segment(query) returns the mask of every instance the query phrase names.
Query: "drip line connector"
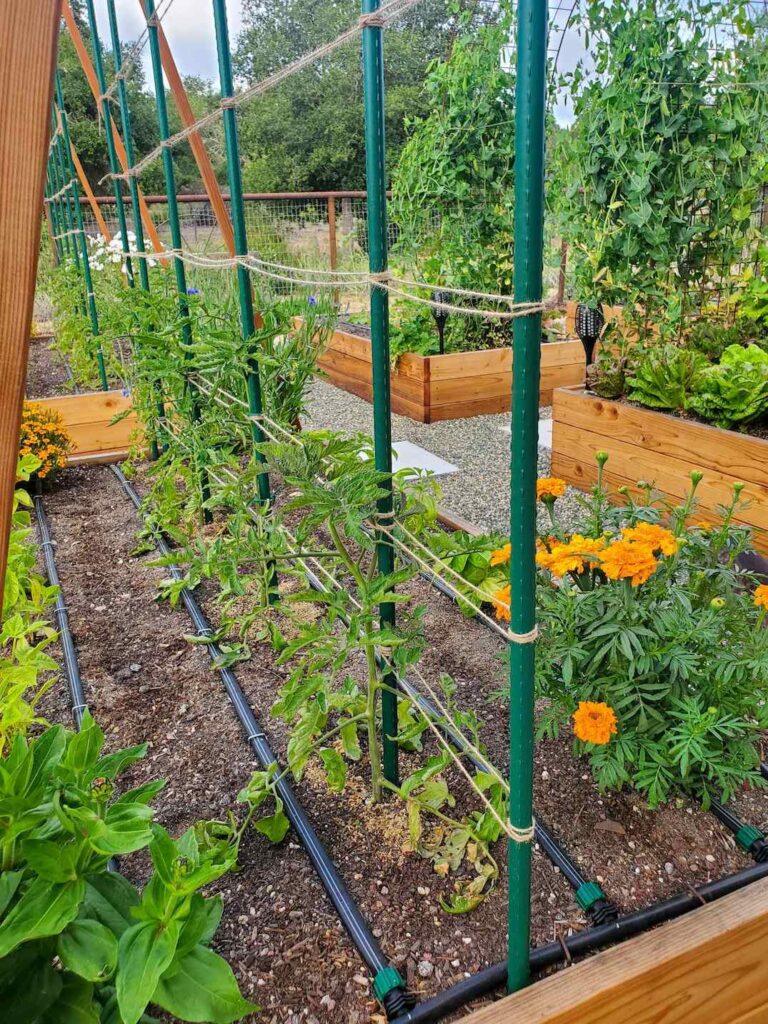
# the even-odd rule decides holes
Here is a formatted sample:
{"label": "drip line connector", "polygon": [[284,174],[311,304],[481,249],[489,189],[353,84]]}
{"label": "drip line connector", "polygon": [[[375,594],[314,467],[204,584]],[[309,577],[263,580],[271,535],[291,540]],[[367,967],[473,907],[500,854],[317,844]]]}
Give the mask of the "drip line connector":
{"label": "drip line connector", "polygon": [[736,833],[735,838],[737,843],[742,849],[750,854],[757,863],[768,863],[768,842],[762,832],[754,826],[745,823]]}
{"label": "drip line connector", "polygon": [[407,991],[405,982],[397,969],[390,965],[378,971],[373,980],[373,991],[375,996],[383,1006],[389,1020],[393,1020],[406,1012],[416,1004],[416,998]]}
{"label": "drip line connector", "polygon": [[593,924],[599,925],[617,920],[619,915],[618,908],[609,900],[599,884],[589,881],[581,884],[575,891],[575,897],[579,906],[588,916]]}

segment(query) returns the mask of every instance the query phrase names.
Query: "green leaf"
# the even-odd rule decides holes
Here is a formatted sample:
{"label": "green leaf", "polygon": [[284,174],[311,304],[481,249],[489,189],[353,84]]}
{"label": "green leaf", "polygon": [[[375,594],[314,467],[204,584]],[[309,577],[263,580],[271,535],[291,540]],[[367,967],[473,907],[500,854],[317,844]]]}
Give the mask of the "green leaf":
{"label": "green leaf", "polygon": [[254,822],[253,826],[255,830],[265,835],[271,842],[276,844],[281,842],[285,838],[290,826],[290,822],[283,810],[283,801],[275,795],[276,809],[272,815],[260,819]]}
{"label": "green leaf", "polygon": [[346,783],[347,771],[347,766],[344,760],[335,748],[319,748],[319,755],[325,768],[328,786],[334,792],[343,792]]}
{"label": "green leaf", "polygon": [[57,947],[58,954],[64,966],[87,981],[98,982],[104,981],[114,973],[117,961],[118,943],[114,934],[104,925],[95,920],[74,920],[59,936]]}
{"label": "green leaf", "polygon": [[59,934],[76,916],[85,892],[85,882],[81,879],[61,884],[53,883],[41,878],[35,878],[21,898],[13,907],[0,926],[0,958],[4,957],[22,942]]}
{"label": "green leaf", "polygon": [[118,969],[116,977],[116,990],[119,1008],[124,1024],[137,1024],[151,998],[160,978],[172,961],[176,948],[179,929],[159,926],[156,922],[140,922],[124,932],[119,941],[118,960]]}
{"label": "green leaf", "polygon": [[29,839],[24,841],[22,845],[22,852],[29,865],[40,877],[53,882],[67,882],[77,878],[77,868],[78,858],[82,848],[82,843],[65,843],[46,840]]}
{"label": "green leaf", "polygon": [[24,871],[6,871],[0,874],[0,916],[2,916],[14,895],[24,875]]}
{"label": "green leaf", "polygon": [[100,1024],[100,1006],[94,999],[92,984],[73,974],[65,974],[61,991],[54,1004],[39,1020],[38,1024]]}
{"label": "green leaf", "polygon": [[359,741],[358,726],[357,722],[350,722],[340,728],[340,736],[345,755],[353,761],[357,761],[362,757],[362,752]]}
{"label": "green leaf", "polygon": [[215,1024],[227,1024],[240,1019],[247,1014],[259,1011],[259,1007],[247,1001],[241,995],[234,975],[227,962],[206,947],[199,945],[192,949],[182,961],[171,977],[161,980],[152,996],[152,1001],[168,1012],[185,1021]]}
{"label": "green leaf", "polygon": [[76,773],[85,772],[95,764],[104,742],[104,733],[86,709],[79,733],[70,734],[64,756],[62,760],[62,765]]}
{"label": "green leaf", "polygon": [[[63,987],[61,972],[54,970],[50,962],[42,957],[38,953],[30,963],[16,973],[9,988],[3,990],[2,1006],[3,1012],[3,1024],[36,1024],[50,1007],[55,1007]],[[12,958],[18,958],[23,951],[19,950]]]}
{"label": "green leaf", "polygon": [[116,872],[89,875],[86,879],[85,897],[81,909],[81,916],[95,920],[106,926],[112,933],[119,937],[135,922],[131,912],[140,902],[138,893],[133,885],[121,875]]}

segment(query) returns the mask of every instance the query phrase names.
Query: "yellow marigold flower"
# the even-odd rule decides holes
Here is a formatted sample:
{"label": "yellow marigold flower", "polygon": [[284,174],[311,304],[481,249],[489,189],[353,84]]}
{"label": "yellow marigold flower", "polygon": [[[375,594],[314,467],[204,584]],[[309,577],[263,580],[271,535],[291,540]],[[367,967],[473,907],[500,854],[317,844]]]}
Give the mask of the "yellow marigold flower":
{"label": "yellow marigold flower", "polygon": [[541,478],[537,480],[536,487],[538,500],[555,499],[563,495],[566,489],[566,482],[559,478],[549,477],[551,478]]}
{"label": "yellow marigold flower", "polygon": [[605,538],[588,538],[578,534],[573,534],[568,542],[549,541],[549,550],[545,548],[540,549],[536,556],[536,562],[542,568],[548,569],[554,576],[562,576],[569,572],[582,573],[585,567],[585,562],[590,563],[599,561],[599,554],[604,548],[606,543]]}
{"label": "yellow marigold flower", "polygon": [[580,741],[601,745],[607,744],[613,735],[617,734],[617,720],[614,710],[607,704],[603,702],[595,702],[581,701],[576,712],[572,715],[574,734]]}
{"label": "yellow marigold flower", "polygon": [[508,585],[493,594],[492,602],[497,620],[510,621],[510,613],[509,606],[511,599],[511,587]]}
{"label": "yellow marigold flower", "polygon": [[509,562],[511,555],[511,544],[507,543],[502,548],[495,550],[491,553],[490,564],[492,566],[500,565]]}
{"label": "yellow marigold flower", "polygon": [[763,584],[757,587],[754,592],[753,599],[756,606],[768,609],[768,585]]}
{"label": "yellow marigold flower", "polygon": [[671,555],[676,553],[679,547],[679,542],[671,531],[657,524],[641,522],[634,527],[625,527],[622,531],[622,536],[625,540],[632,541],[647,545],[654,551],[660,551],[665,555]]}
{"label": "yellow marigold flower", "polygon": [[629,579],[634,587],[647,581],[655,571],[659,564],[653,550],[650,546],[623,539],[613,542],[601,555],[600,567],[608,578],[614,580]]}

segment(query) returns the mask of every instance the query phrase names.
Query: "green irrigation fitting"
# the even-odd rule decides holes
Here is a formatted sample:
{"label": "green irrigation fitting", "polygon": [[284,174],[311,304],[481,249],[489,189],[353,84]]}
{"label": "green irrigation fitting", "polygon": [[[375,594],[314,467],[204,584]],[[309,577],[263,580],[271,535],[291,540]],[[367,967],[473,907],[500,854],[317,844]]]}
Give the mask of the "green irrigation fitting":
{"label": "green irrigation fitting", "polygon": [[[119,174],[121,169],[119,163],[115,146],[112,119],[109,101],[105,96],[107,85],[102,52],[93,0],[86,0],[87,14],[92,43],[95,70],[100,93],[101,115],[104,128],[110,170],[113,175]],[[126,273],[130,288],[135,286],[133,269],[130,257],[130,246],[127,234],[127,222],[122,191],[122,181],[118,178],[113,178],[113,185],[118,223]]]}
{"label": "green irrigation fitting", "polygon": [[109,387],[100,336],[100,329],[88,252],[88,243],[84,228],[77,184],[76,173],[72,156],[72,149],[65,106],[60,70],[56,69],[55,84],[56,100],[61,121],[61,134],[58,140],[65,155],[71,181],[70,191],[76,224],[77,236],[80,242],[83,274],[92,333],[97,345],[96,357],[102,390],[106,391]]}
{"label": "green irrigation fitting", "polygon": [[[382,27],[369,24],[362,31],[367,211],[370,274],[380,274],[386,271],[388,262],[386,192],[384,84]],[[393,515],[390,368],[389,320],[388,293],[380,288],[371,288],[370,299],[372,374],[374,434],[374,462],[376,470],[386,475],[387,480],[378,503],[378,514],[385,518]],[[382,693],[382,765],[384,776],[393,785],[399,785],[398,751],[396,737],[398,730],[397,707],[397,677],[386,671],[383,681],[386,687]],[[394,550],[390,539],[380,530],[377,536],[377,559],[379,571],[386,575],[394,571]],[[392,630],[395,626],[395,605],[389,602],[380,604],[380,621],[383,629]],[[381,0],[362,0],[362,15],[376,13]]]}
{"label": "green irrigation fitting", "polygon": [[586,913],[590,910],[597,901],[602,900],[608,900],[600,885],[594,882],[588,881],[581,884],[575,892],[575,898],[580,908]]}
{"label": "green irrigation fitting", "polygon": [[[160,139],[165,143],[171,136],[157,25],[154,18],[155,12],[155,0],[145,0],[145,8],[150,55],[155,89],[155,99]],[[183,242],[181,233],[172,150],[169,146],[164,146],[162,156],[169,226],[172,246],[176,253],[182,250]],[[186,274],[183,261],[177,254],[173,258],[179,310],[182,317],[181,335],[186,359],[191,359],[190,351],[193,341],[190,321]],[[203,518],[206,524],[212,522],[212,516],[206,504],[210,497],[210,490],[207,472],[198,455],[197,464],[203,507]],[[186,385],[192,400],[192,422],[199,423],[201,418],[199,392],[193,381],[187,377]]]}
{"label": "green irrigation fitting", "polygon": [[[525,832],[533,822],[534,667],[536,612],[535,577],[537,442],[540,370],[541,312],[513,319],[513,373],[511,423],[510,541],[515,557],[510,560],[509,727],[509,816],[511,827]],[[516,102],[514,249],[514,298],[516,302],[541,302],[542,294],[546,56],[548,17],[546,0],[519,0],[517,7]],[[529,983],[531,843],[509,838],[508,849],[508,927],[507,990],[516,991]]]}
{"label": "green irrigation fitting", "polygon": [[735,834],[735,839],[737,843],[743,850],[751,855],[757,863],[764,863],[768,862],[768,842],[763,832],[759,829],[749,824],[743,824]]}
{"label": "green irrigation fitting", "polygon": [[388,994],[394,990],[406,988],[406,984],[399,972],[396,968],[390,966],[382,969],[375,975],[373,982],[373,992],[378,1001],[383,1004]]}

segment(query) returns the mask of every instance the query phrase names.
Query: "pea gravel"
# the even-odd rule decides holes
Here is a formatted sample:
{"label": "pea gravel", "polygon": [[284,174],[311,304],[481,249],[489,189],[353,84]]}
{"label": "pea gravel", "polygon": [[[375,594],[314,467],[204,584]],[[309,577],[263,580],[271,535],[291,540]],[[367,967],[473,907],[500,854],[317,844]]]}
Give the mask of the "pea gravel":
{"label": "pea gravel", "polygon": [[[457,466],[459,472],[439,477],[442,505],[485,530],[508,532],[510,471],[509,467],[510,435],[504,428],[509,426],[510,415],[500,414],[425,424],[397,415],[392,416],[392,441],[411,441]],[[364,433],[370,436],[372,431],[372,407],[368,402],[317,379],[309,392],[305,422],[308,428]],[[558,520],[565,528],[578,523],[580,491],[569,487],[567,493],[557,503]],[[538,476],[549,476],[551,450],[540,445],[538,453]],[[539,516],[539,527],[545,531],[549,521],[542,509]],[[551,418],[551,408],[541,408],[540,418]]]}

